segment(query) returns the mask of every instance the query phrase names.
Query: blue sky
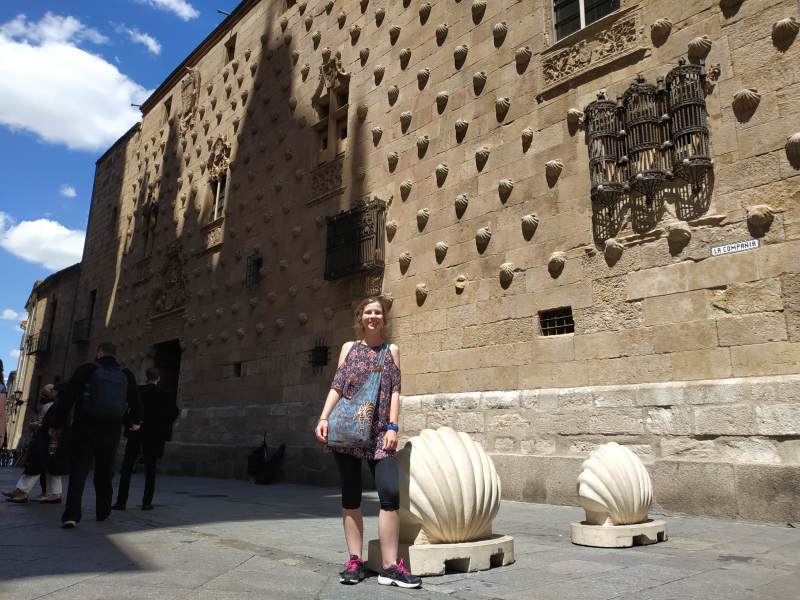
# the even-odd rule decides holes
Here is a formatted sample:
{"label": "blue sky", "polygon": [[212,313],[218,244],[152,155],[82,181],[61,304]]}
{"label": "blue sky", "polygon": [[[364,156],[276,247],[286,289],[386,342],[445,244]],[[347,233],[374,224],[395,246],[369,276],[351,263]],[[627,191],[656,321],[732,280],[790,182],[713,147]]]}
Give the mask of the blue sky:
{"label": "blue sky", "polygon": [[223,18],[215,9],[231,11],[239,0],[7,0],[0,3],[0,174],[4,183],[0,192],[0,354],[7,374],[16,367],[21,332],[19,326],[33,282],[80,260],[92,189],[95,160],[138,119],[138,111],[129,104],[141,102]]}

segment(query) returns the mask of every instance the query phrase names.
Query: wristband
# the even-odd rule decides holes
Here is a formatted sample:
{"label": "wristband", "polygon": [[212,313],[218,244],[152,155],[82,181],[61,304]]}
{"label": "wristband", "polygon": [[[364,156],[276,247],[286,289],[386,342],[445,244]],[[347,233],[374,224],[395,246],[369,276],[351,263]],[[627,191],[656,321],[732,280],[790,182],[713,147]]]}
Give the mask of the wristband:
{"label": "wristband", "polygon": [[397,424],[391,423],[387,425],[386,430],[388,431],[392,430],[391,431],[399,432],[399,428]]}

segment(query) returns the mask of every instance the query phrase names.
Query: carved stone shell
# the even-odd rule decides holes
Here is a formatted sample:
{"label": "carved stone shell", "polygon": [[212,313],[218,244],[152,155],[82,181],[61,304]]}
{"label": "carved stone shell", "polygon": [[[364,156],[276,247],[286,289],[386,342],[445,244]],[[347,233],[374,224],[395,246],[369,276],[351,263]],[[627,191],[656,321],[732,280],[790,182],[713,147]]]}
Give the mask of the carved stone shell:
{"label": "carved stone shell", "polygon": [[424,302],[427,297],[429,292],[426,283],[420,283],[416,285],[415,292],[417,302],[420,306]]}
{"label": "carved stone shell", "polygon": [[364,47],[359,51],[359,55],[360,61],[362,66],[364,66],[368,60],[370,54],[370,50],[368,47]]}
{"label": "carved stone shell", "polygon": [[374,69],[373,73],[375,85],[379,85],[383,78],[385,71],[385,67],[382,65],[377,65]]}
{"label": "carved stone shell", "polygon": [[469,125],[468,121],[460,118],[456,120],[454,127],[457,135],[463,137],[466,133],[468,129]]}
{"label": "carved stone shell", "polygon": [[623,253],[624,247],[619,241],[614,238],[610,238],[605,241],[604,250],[604,255],[607,261],[612,264],[617,262]]}
{"label": "carved stone shell", "polygon": [[346,21],[346,14],[344,11],[340,11],[340,12],[337,17],[337,21],[340,29],[343,28],[344,25]]}
{"label": "carved stone shell", "polygon": [[690,227],[685,221],[678,221],[667,226],[667,235],[668,243],[674,246],[683,247],[691,241],[692,233]]}
{"label": "carved stone shell", "polygon": [[437,184],[440,188],[443,185],[446,179],[449,172],[449,168],[445,163],[441,163],[436,167],[435,172]]}
{"label": "carved stone shell", "polygon": [[326,13],[329,14],[331,13],[334,5],[334,0],[328,0],[325,5],[324,8]]}
{"label": "carved stone shell", "polygon": [[756,88],[748,88],[738,91],[734,96],[732,104],[733,108],[736,113],[750,113],[754,111],[760,103],[761,95]]}
{"label": "carved stone shell", "polygon": [[460,45],[455,48],[454,53],[454,59],[456,68],[459,70],[464,63],[468,54],[468,46],[464,45]]}
{"label": "carved stone shell", "polygon": [[321,33],[319,30],[315,30],[312,34],[311,38],[315,48],[318,46],[321,40]]}
{"label": "carved stone shell", "polygon": [[498,193],[501,201],[504,202],[509,198],[511,193],[513,190],[514,184],[512,180],[508,178],[504,178],[498,182]]}
{"label": "carved stone shell", "polygon": [[436,31],[436,37],[437,45],[441,46],[443,44],[447,37],[449,29],[447,23],[443,23],[438,25]]}
{"label": "carved stone shell", "polygon": [[397,41],[401,32],[401,27],[395,25],[390,28],[389,33],[390,42],[393,46]]}
{"label": "carved stone shell", "polygon": [[489,226],[487,226],[478,229],[475,236],[476,244],[478,250],[481,254],[485,250],[492,236],[491,230]]}
{"label": "carved stone shell", "polygon": [[309,31],[313,24],[313,15],[309,15],[305,17],[304,22],[306,30],[307,31]]}
{"label": "carved stone shell", "polygon": [[467,209],[469,202],[468,196],[465,192],[457,195],[454,202],[455,210],[457,217],[461,218]]}
{"label": "carved stone shell", "polygon": [[670,35],[672,27],[672,22],[667,18],[660,18],[651,24],[650,29],[651,40],[656,47],[658,47],[664,44]]}
{"label": "carved stone shell", "polygon": [[284,31],[288,25],[288,18],[284,16],[282,16],[279,22],[281,30]]}
{"label": "carved stone shell", "polygon": [[546,178],[549,185],[552,187],[558,179],[563,169],[563,162],[557,159],[546,161],[545,168]]}
{"label": "carved stone shell", "polygon": [[499,272],[499,278],[501,286],[505,289],[509,287],[512,282],[514,278],[514,267],[513,263],[507,262],[500,265]]}
{"label": "carved stone shell", "polygon": [[555,278],[559,276],[563,270],[567,259],[565,252],[557,251],[551,254],[548,261],[548,271],[553,278]]}
{"label": "carved stone shell", "polygon": [[377,146],[380,141],[383,131],[381,127],[377,126],[372,128],[372,132],[373,144]]}
{"label": "carved stone shell", "polygon": [[398,163],[399,159],[399,154],[394,151],[387,153],[387,160],[390,171],[394,171],[394,170]]}
{"label": "carved stone shell", "polygon": [[387,238],[391,241],[396,233],[398,229],[398,224],[396,220],[391,220],[386,223],[385,227]]}
{"label": "carved stone shell", "polygon": [[368,107],[365,103],[360,103],[357,108],[357,118],[362,122],[366,119],[368,112]]}
{"label": "carved stone shell", "polygon": [[530,147],[532,143],[534,133],[532,128],[524,128],[521,133],[521,139],[523,148],[523,152],[526,152]]}
{"label": "carved stone shell", "polygon": [[385,9],[381,7],[376,10],[375,15],[375,22],[377,27],[380,27],[385,17]]}
{"label": "carved stone shell", "polygon": [[493,33],[494,43],[495,47],[500,47],[503,43],[508,32],[508,24],[504,21],[495,24],[493,28]]}
{"label": "carved stone shell", "polygon": [[772,31],[772,36],[773,44],[778,48],[783,50],[788,48],[795,38],[800,30],[800,24],[794,16],[779,20],[773,24]]}
{"label": "carved stone shell", "polygon": [[419,156],[423,156],[427,150],[429,146],[430,139],[428,135],[418,136],[416,143]]}
{"label": "carved stone shell", "polygon": [[283,41],[284,45],[288,47],[291,44],[293,37],[291,32],[286,32],[283,37]]}
{"label": "carved stone shell", "polygon": [[418,211],[416,216],[417,224],[419,231],[421,231],[425,228],[430,216],[430,212],[428,208],[423,208]]}
{"label": "carved stone shell", "polygon": [[475,95],[480,95],[484,88],[488,77],[486,71],[479,71],[473,74],[473,88]]}
{"label": "carved stone shell", "polygon": [[480,22],[485,12],[487,3],[486,4],[486,0],[474,0],[471,7],[471,10],[473,21],[476,24]]}
{"label": "carved stone shell", "polygon": [[586,512],[586,523],[592,525],[625,525],[645,522],[652,500],[652,483],[648,472],[641,460],[629,449],[614,442],[610,442],[594,450],[583,464],[577,483],[578,501]]}
{"label": "carved stone shell", "polygon": [[284,318],[276,318],[275,321],[275,327],[280,330],[284,328],[286,323]]}
{"label": "carved stone shell", "polygon": [[568,124],[571,129],[575,129],[579,127],[583,124],[584,114],[580,109],[570,108],[567,113],[567,120]]}
{"label": "carved stone shell", "polygon": [[310,71],[310,65],[306,62],[301,68],[301,76],[304,81],[307,77]]}
{"label": "carved stone shell", "polygon": [[308,323],[309,319],[308,315],[304,312],[300,312],[297,316],[298,322],[300,325],[304,325]]}
{"label": "carved stone shell", "polygon": [[410,252],[405,251],[399,255],[398,259],[401,270],[405,272],[410,265],[412,260],[412,256]]}
{"label": "carved stone shell", "polygon": [[521,217],[521,225],[523,236],[526,241],[530,241],[535,233],[539,225],[539,221],[538,217],[534,214],[529,214]]}
{"label": "carved stone shell", "polygon": [[431,4],[426,2],[420,6],[419,11],[419,19],[421,24],[424,25],[427,21],[430,15],[431,11]]}
{"label": "carved stone shell", "polygon": [[405,111],[400,114],[400,122],[402,131],[405,132],[409,127],[411,123],[412,119],[412,113],[409,111]]}
{"label": "carved stone shell", "polygon": [[401,68],[405,69],[409,62],[411,57],[411,49],[407,47],[401,50],[399,55],[400,65],[401,63]]}
{"label": "carved stone shell", "polygon": [[424,88],[429,80],[430,74],[430,69],[426,67],[418,70],[417,75],[418,86],[420,90]]}
{"label": "carved stone shell", "polygon": [[511,100],[510,97],[501,97],[496,99],[495,103],[496,115],[497,121],[501,121],[505,119],[511,104]]}
{"label": "carved stone shell", "polygon": [[760,205],[749,206],[747,209],[747,223],[751,230],[760,233],[766,232],[770,227],[774,219],[774,210],[768,205],[762,204]]}
{"label": "carved stone shell", "polygon": [[399,88],[397,85],[393,85],[388,88],[387,93],[388,100],[390,105],[394,105],[399,97]]}
{"label": "carved stone shell", "polygon": [[437,263],[441,264],[444,260],[446,256],[448,249],[448,244],[443,241],[438,241],[435,246],[435,256]]}
{"label": "carved stone shell", "polygon": [[405,201],[411,193],[413,186],[413,182],[410,180],[404,180],[400,185],[400,189],[401,197]]}
{"label": "carved stone shell", "polygon": [[707,34],[693,39],[688,44],[688,56],[691,62],[696,62],[707,57],[713,44]]}
{"label": "carved stone shell", "polygon": [[798,132],[789,137],[785,145],[785,153],[790,164],[795,170],[800,170],[800,132]]}
{"label": "carved stone shell", "polygon": [[445,427],[435,430],[425,429],[417,436],[411,438],[407,446],[397,453],[401,484],[400,539],[406,543],[457,543],[488,538],[491,533],[493,520],[499,510],[501,493],[501,482],[490,456],[468,434]]}
{"label": "carved stone shell", "polygon": [[456,293],[461,293],[465,289],[467,282],[467,278],[463,274],[456,276],[455,285]]}
{"label": "carved stone shell", "polygon": [[532,49],[527,45],[516,49],[515,54],[515,60],[517,68],[518,74],[524,72],[528,65],[532,56]]}
{"label": "carved stone shell", "polygon": [[491,152],[487,146],[483,146],[475,152],[475,157],[476,167],[479,172],[485,167]]}
{"label": "carved stone shell", "polygon": [[446,91],[442,91],[437,94],[436,99],[436,103],[437,109],[440,114],[444,111],[447,105],[449,98],[449,93]]}

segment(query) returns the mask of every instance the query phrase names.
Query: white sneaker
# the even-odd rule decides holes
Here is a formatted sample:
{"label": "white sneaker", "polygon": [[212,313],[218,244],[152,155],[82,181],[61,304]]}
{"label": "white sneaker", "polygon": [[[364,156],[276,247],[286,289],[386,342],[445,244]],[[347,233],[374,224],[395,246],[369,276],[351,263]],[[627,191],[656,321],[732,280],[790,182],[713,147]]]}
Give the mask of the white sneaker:
{"label": "white sneaker", "polygon": [[62,523],[62,528],[67,529],[71,529],[75,528],[77,524],[76,521],[72,520],[68,520],[63,522]]}

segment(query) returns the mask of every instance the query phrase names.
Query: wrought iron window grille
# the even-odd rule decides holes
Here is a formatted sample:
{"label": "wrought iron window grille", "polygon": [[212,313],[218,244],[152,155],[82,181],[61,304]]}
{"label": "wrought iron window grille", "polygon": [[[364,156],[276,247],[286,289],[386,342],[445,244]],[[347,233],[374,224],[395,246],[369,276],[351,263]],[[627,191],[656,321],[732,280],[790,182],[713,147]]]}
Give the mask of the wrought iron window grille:
{"label": "wrought iron window grille", "polygon": [[324,338],[320,338],[315,341],[315,346],[309,351],[309,363],[315,373],[319,372],[321,369],[329,364],[330,356],[330,349]]}
{"label": "wrought iron window grille", "polygon": [[26,342],[26,355],[41,354],[45,354],[50,352],[50,340],[48,334],[42,332],[28,336]]}
{"label": "wrought iron window grille", "polygon": [[677,66],[653,85],[640,75],[615,102],[606,98],[604,90],[599,92],[596,100],[585,107],[584,122],[590,167],[591,201],[613,206],[622,195],[634,191],[644,197],[648,205],[665,185],[677,178],[690,185],[693,193],[700,193],[707,174],[713,167],[710,148],[705,99],[705,70],[703,64],[688,64],[681,58]]}
{"label": "wrought iron window grille", "polygon": [[326,245],[325,280],[333,280],[360,273],[380,271],[385,267],[385,202],[375,199],[327,218],[327,240]]}
{"label": "wrought iron window grille", "polygon": [[560,307],[539,312],[540,330],[542,336],[564,335],[565,334],[574,333],[574,320],[571,307]]}
{"label": "wrought iron window grille", "polygon": [[259,283],[261,279],[261,272],[263,265],[263,258],[260,254],[256,252],[247,257],[245,277],[245,286],[249,289],[255,288]]}

